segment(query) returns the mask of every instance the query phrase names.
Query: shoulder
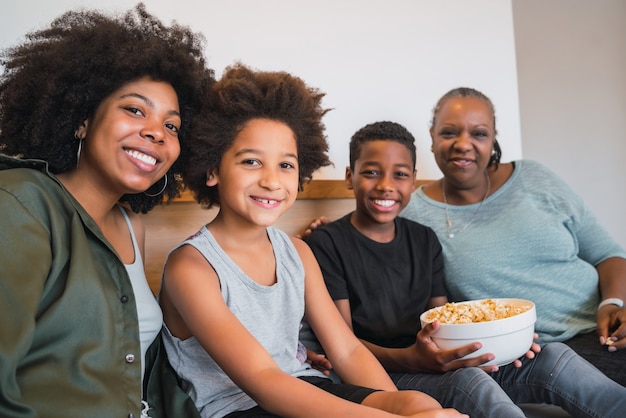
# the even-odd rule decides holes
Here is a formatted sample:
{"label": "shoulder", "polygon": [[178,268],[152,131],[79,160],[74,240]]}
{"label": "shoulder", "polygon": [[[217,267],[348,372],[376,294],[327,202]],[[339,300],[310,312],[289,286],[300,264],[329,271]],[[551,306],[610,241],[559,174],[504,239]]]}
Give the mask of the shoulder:
{"label": "shoulder", "polygon": [[516,170],[519,170],[519,175],[521,179],[526,185],[548,193],[555,193],[559,195],[564,195],[571,196],[576,194],[567,183],[566,181],[545,165],[535,160],[520,160],[516,162]]}
{"label": "shoulder", "polygon": [[434,230],[430,227],[404,217],[396,217],[396,227],[405,231],[405,235],[406,239],[412,242],[418,242],[420,247],[440,247],[440,242]]}
{"label": "shoulder", "polygon": [[[27,192],[35,193],[38,191],[43,194],[48,194],[55,189],[51,190],[50,185],[55,182],[49,175],[35,169],[27,168],[12,168],[0,171],[0,188],[16,195]],[[56,188],[60,188],[58,184]]]}
{"label": "shoulder", "polygon": [[300,257],[307,257],[312,254],[311,248],[310,248],[308,244],[301,239],[293,236],[289,236],[289,239],[291,243]]}
{"label": "shoulder", "polygon": [[515,161],[515,166],[522,176],[526,178],[543,178],[547,177],[556,179],[560,180],[559,176],[552,170],[542,163],[538,161],[534,160],[525,159]]}
{"label": "shoulder", "polygon": [[351,213],[349,213],[336,220],[324,225],[320,226],[311,232],[311,233],[307,239],[307,244],[312,239],[313,241],[323,239],[321,240],[339,236],[350,230],[351,227],[350,220]]}
{"label": "shoulder", "polygon": [[184,243],[178,247],[171,251],[167,258],[164,268],[163,280],[167,282],[185,280],[186,277],[203,277],[215,275],[215,272],[207,259],[203,256],[199,250],[192,245]]}
{"label": "shoulder", "polygon": [[6,195],[1,199],[4,210],[8,210],[12,207],[21,212],[27,212],[32,216],[47,224],[53,221],[57,223],[67,222],[78,209],[69,198],[59,182],[47,174],[34,169],[26,168],[18,168],[0,171],[0,190]]}

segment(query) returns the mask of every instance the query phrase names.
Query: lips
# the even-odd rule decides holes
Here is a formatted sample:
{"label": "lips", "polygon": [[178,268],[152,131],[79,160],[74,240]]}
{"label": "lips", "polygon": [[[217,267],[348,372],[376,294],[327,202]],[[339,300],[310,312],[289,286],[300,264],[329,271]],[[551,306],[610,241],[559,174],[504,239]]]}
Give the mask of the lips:
{"label": "lips", "polygon": [[475,161],[471,159],[465,158],[451,158],[449,161],[453,164],[457,166],[464,167],[466,167],[474,163]]}

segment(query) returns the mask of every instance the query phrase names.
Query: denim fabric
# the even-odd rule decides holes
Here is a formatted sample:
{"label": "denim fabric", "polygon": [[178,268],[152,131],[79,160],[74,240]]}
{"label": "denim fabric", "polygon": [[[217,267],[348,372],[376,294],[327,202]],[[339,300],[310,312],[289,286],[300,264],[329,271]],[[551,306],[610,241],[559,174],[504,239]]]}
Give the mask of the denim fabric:
{"label": "denim fabric", "polygon": [[486,417],[524,417],[524,413],[514,404],[527,403],[545,403],[558,405],[574,417],[621,418],[626,410],[626,388],[614,382],[564,344],[560,343],[551,343],[542,346],[542,351],[533,359],[522,359],[522,368],[517,368],[511,364],[500,368],[498,372],[488,374],[477,368],[466,368],[443,374],[414,374],[390,373],[392,379],[400,389],[414,389],[427,393],[436,399],[445,407],[452,407],[475,418]]}
{"label": "denim fabric", "polygon": [[523,411],[511,401],[509,397],[493,378],[479,368],[464,368],[442,374],[419,374],[389,373],[392,379],[399,389],[411,389],[423,392],[431,396],[441,403],[443,407],[456,409],[461,412],[469,414],[471,418],[482,418],[505,417],[510,418],[525,417]]}
{"label": "denim fabric", "polygon": [[622,349],[615,352],[609,352],[606,347],[600,346],[598,336],[595,332],[585,334],[581,334],[569,340],[563,341],[581,356],[591,363],[609,377],[623,386],[626,386],[626,350]]}

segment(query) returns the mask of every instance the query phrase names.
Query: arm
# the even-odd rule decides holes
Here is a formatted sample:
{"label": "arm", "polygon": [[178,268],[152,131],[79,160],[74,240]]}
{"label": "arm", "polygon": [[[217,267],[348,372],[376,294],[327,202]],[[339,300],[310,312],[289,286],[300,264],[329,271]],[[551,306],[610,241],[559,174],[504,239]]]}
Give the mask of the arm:
{"label": "arm", "polygon": [[385,371],[363,344],[356,338],[334,305],[325,286],[320,269],[314,256],[309,247],[303,242],[299,240],[294,240],[294,244],[299,252],[306,272],[305,285],[305,315],[322,346],[334,369],[344,382],[389,391],[398,391]]}
{"label": "arm", "polygon": [[0,241],[0,404],[0,416],[34,416],[35,412],[21,402],[21,389],[17,380],[19,367],[25,356],[29,352],[36,325],[35,319],[51,266],[52,256],[48,232],[42,224],[36,219],[12,196],[0,190],[0,229],[3,237]]}
{"label": "arm", "polygon": [[[600,337],[600,343],[604,344],[608,341],[614,341],[614,343],[610,343],[609,351],[626,348],[626,306],[620,309],[617,305],[606,305],[598,310],[597,319],[597,331]],[[599,277],[599,288],[602,300],[609,298],[618,298],[626,302],[626,259],[619,257],[612,257],[603,261],[596,266]]]}
{"label": "arm", "polygon": [[209,354],[238,386],[252,397],[261,407],[278,415],[288,417],[345,417],[349,416],[370,417],[389,417],[394,415],[343,400],[281,371],[267,352],[229,310],[221,295],[219,281],[214,270],[196,250],[189,246],[184,246],[171,254],[165,269],[163,288],[161,295],[165,321],[173,334],[183,339],[193,335]]}
{"label": "arm", "polygon": [[[388,372],[421,373],[441,373],[464,367],[480,366],[494,357],[490,354],[485,354],[474,359],[459,360],[460,358],[479,349],[477,343],[467,345],[458,349],[445,351],[438,348],[431,337],[439,327],[439,323],[433,323],[428,325],[417,334],[416,342],[411,346],[404,348],[387,348],[362,340],[363,344],[369,349]],[[347,324],[351,327],[351,318],[349,300],[344,299],[334,301],[337,307]],[[439,306],[447,302],[447,297],[436,297],[429,300],[429,307]],[[496,371],[498,366],[485,367],[487,372]]]}

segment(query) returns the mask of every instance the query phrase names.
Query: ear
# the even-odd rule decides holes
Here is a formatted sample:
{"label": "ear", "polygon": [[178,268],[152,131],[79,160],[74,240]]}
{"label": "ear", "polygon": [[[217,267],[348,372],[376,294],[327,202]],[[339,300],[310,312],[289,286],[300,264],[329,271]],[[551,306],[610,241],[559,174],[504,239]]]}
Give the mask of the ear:
{"label": "ear", "polygon": [[349,166],[346,167],[345,178],[345,184],[348,190],[353,190],[352,177],[352,171]]}
{"label": "ear", "polygon": [[218,183],[218,176],[215,170],[214,170],[210,172],[207,171],[207,178],[205,184],[209,187],[213,187],[217,185]]}
{"label": "ear", "polygon": [[87,119],[82,122],[82,123],[75,131],[75,138],[79,140],[84,140],[87,134],[88,123],[89,123],[88,119]]}
{"label": "ear", "polygon": [[417,187],[417,171],[415,168],[413,171],[413,178],[412,191],[415,191]]}

